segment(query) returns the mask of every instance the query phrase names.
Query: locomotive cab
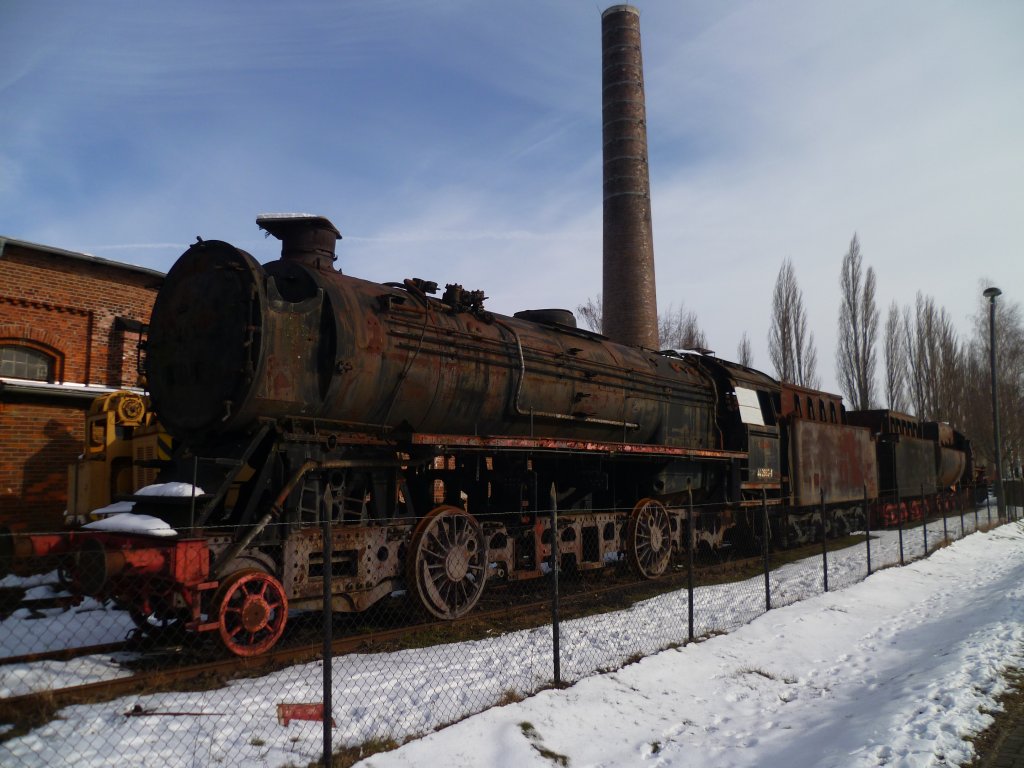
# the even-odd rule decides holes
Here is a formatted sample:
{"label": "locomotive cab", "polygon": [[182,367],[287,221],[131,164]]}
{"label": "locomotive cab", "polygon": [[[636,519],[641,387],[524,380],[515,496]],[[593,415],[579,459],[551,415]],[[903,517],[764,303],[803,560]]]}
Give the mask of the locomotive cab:
{"label": "locomotive cab", "polygon": [[779,385],[775,380],[756,370],[734,363],[703,355],[688,355],[690,359],[708,373],[715,383],[717,398],[717,424],[726,450],[748,453],[746,461],[738,463],[735,467],[729,490],[729,498],[736,501],[756,501],[764,498],[778,501],[782,486],[780,435],[778,420]]}

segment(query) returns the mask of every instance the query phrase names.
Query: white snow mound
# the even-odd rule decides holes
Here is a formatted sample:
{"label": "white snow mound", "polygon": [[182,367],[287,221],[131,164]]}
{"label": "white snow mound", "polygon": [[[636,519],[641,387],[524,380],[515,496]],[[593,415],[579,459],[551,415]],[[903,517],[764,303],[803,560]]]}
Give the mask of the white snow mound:
{"label": "white snow mound", "polygon": [[137,514],[115,514],[85,525],[84,529],[121,533],[139,534],[162,537],[175,536],[178,532],[169,526],[166,522],[153,516]]}
{"label": "white snow mound", "polygon": [[[144,487],[135,492],[135,495],[154,496],[167,496],[188,497],[193,495],[193,487],[191,484],[182,482],[168,482],[155,484]],[[194,492],[196,496],[202,495],[206,492],[196,485]]]}

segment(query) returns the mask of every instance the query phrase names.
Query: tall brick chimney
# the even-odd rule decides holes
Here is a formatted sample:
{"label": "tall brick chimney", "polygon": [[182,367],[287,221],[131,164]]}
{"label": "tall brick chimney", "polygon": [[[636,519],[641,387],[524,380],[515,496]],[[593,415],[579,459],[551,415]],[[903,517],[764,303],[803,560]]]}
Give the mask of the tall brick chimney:
{"label": "tall brick chimney", "polygon": [[620,343],[657,349],[659,345],[646,128],[646,117],[638,9],[628,5],[614,5],[602,13],[603,169],[603,334]]}

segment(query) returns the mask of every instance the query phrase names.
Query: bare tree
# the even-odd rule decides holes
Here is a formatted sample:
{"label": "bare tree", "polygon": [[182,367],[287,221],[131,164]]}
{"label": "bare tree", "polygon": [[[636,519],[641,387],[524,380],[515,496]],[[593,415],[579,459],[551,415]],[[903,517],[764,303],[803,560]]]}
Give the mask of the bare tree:
{"label": "bare tree", "polygon": [[753,367],[753,359],[750,339],[746,331],[744,331],[737,349],[737,361],[742,365],[748,367]]}
{"label": "bare tree", "polygon": [[838,325],[839,337],[836,355],[837,373],[843,394],[856,410],[865,410],[871,408],[874,400],[876,356],[875,351],[879,316],[875,301],[875,274],[872,266],[863,271],[863,260],[856,232],[852,238],[841,267],[841,300]]}
{"label": "bare tree", "polygon": [[[703,349],[707,347],[706,336],[700,327],[696,312],[684,310],[683,304],[676,308],[673,304],[667,311],[658,315],[660,345],[665,349]],[[603,305],[600,293],[596,298],[588,298],[586,302],[576,307],[576,315],[585,326],[601,334],[603,326]]]}
{"label": "bare tree", "polygon": [[576,310],[576,314],[589,329],[598,333],[602,333],[603,323],[603,305],[600,293],[595,299],[588,298],[585,304],[579,305]]}
{"label": "bare tree", "polygon": [[808,331],[807,317],[803,305],[802,296],[791,261],[786,258],[778,274],[773,295],[773,309],[771,326],[769,330],[769,354],[777,376],[781,380],[812,388],[820,387],[820,381],[816,373],[817,355],[812,333]]}
{"label": "bare tree", "polygon": [[[1003,478],[1020,477],[1024,447],[1024,318],[1019,304],[1002,298],[996,302],[996,354],[997,382],[1000,416],[1000,434],[1003,459]],[[991,403],[991,380],[989,321],[989,300],[979,298],[979,308],[974,320],[973,342],[969,352],[965,351],[966,409],[964,430],[972,439],[974,449],[981,463],[991,463],[994,457]],[[986,280],[982,285],[992,285]]]}
{"label": "bare tree", "polygon": [[885,391],[887,408],[898,411],[906,411],[909,405],[906,394],[907,364],[905,349],[903,326],[899,307],[894,299],[890,306],[885,327],[884,347]]}
{"label": "bare tree", "polygon": [[918,293],[913,316],[908,307],[904,314],[906,353],[909,371],[909,392],[915,415],[920,419],[931,421],[935,420],[961,424],[964,417],[964,401],[967,396],[966,378],[968,366],[949,313],[943,308],[936,305],[933,298]]}
{"label": "bare tree", "polygon": [[707,348],[707,338],[700,328],[696,314],[692,310],[684,312],[682,304],[677,310],[672,304],[665,313],[660,313],[658,318],[660,346],[664,349],[683,349],[700,350]]}
{"label": "bare tree", "polygon": [[[903,311],[903,347],[908,370],[907,391],[909,402],[914,414],[923,419],[927,408],[925,378],[921,373],[925,363],[922,344],[919,344],[916,316],[908,305]],[[920,292],[917,297],[918,314],[919,316],[922,298]]]}

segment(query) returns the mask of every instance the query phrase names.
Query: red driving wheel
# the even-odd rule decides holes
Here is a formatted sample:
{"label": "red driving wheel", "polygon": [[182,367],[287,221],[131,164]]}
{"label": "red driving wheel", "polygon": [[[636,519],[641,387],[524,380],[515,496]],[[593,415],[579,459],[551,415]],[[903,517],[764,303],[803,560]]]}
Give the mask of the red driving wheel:
{"label": "red driving wheel", "polygon": [[288,602],[281,583],[271,575],[262,571],[251,569],[231,574],[221,586],[216,601],[216,609],[220,635],[227,649],[237,656],[254,656],[265,652],[275,645],[282,634],[287,620]]}

